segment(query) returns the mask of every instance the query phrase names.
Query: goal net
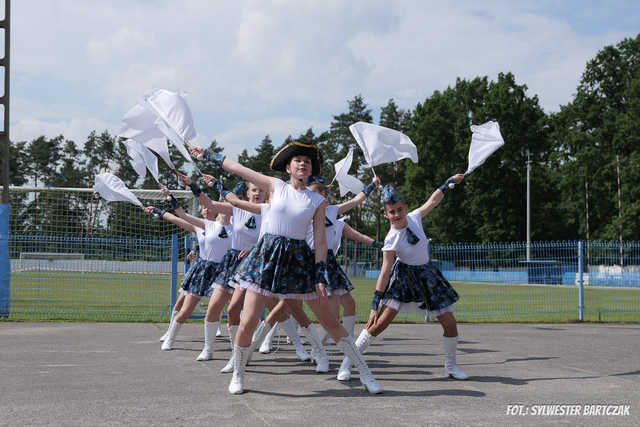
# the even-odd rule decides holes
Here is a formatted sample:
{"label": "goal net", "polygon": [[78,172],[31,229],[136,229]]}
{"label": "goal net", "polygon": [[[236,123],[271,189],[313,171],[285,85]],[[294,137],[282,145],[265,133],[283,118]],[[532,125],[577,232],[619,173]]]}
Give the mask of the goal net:
{"label": "goal net", "polygon": [[[145,214],[141,208],[125,202],[107,202],[94,193],[92,189],[10,187],[9,252],[11,274],[10,291],[10,314],[12,318],[123,320],[166,320],[169,310],[172,279],[172,256],[184,259],[184,252],[179,249],[187,232],[167,222]],[[152,205],[167,210],[168,204],[159,190],[131,190],[145,206]],[[193,209],[194,200],[190,191],[173,190],[172,193],[188,211]],[[177,262],[178,268],[182,268],[183,263]]]}

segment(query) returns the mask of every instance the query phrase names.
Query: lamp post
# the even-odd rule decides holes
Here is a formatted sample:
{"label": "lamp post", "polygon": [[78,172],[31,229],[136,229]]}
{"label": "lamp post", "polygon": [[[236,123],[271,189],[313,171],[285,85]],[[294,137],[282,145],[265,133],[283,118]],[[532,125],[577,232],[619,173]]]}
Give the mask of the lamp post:
{"label": "lamp post", "polygon": [[531,218],[530,209],[530,179],[531,163],[530,152],[527,148],[527,204],[526,211],[527,209],[526,216],[526,237],[527,241],[526,248],[526,254],[527,262],[531,261],[530,260],[530,244],[531,246],[530,233]]}

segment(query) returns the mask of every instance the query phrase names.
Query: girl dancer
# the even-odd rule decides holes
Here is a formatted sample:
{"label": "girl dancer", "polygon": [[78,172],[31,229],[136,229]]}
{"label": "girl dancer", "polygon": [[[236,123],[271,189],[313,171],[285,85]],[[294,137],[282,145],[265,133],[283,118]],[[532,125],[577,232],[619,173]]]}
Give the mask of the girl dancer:
{"label": "girl dancer", "polygon": [[[216,215],[204,206],[202,209],[204,220],[187,214],[178,203],[176,199],[170,196],[170,204],[178,216],[165,212],[151,206],[144,209],[159,214],[162,218],[196,234],[198,240],[200,251],[199,259],[183,278],[182,291],[186,296],[179,313],[174,317],[174,321],[170,326],[165,339],[161,347],[162,350],[171,350],[179,330],[193,312],[197,304],[202,297],[210,294],[210,289],[219,267],[220,262],[224,254],[230,245],[232,229],[229,223],[229,217],[221,213]],[[212,329],[214,334],[217,329]]]}
{"label": "girl dancer", "polygon": [[[327,260],[327,269],[329,280],[326,292],[330,295],[336,295],[340,297],[340,304],[344,299],[346,303],[345,312],[343,316],[343,326],[352,337],[356,321],[355,308],[355,302],[350,294],[353,286],[348,278],[336,260],[335,256],[340,246],[343,233],[348,238],[376,247],[382,247],[382,243],[368,237],[354,230],[338,217],[364,202],[374,189],[380,185],[380,179],[376,176],[360,193],[350,200],[339,205],[330,205],[326,207],[325,228],[328,247]],[[327,199],[327,189],[324,178],[320,176],[313,176],[309,178],[308,187],[311,191],[318,193]],[[313,230],[309,229],[307,236],[307,243],[313,248]],[[339,304],[334,314],[339,320]],[[322,340],[326,339],[327,333],[323,330]]]}
{"label": "girl dancer", "polygon": [[[274,324],[279,323],[285,330],[295,346],[297,357],[302,361],[307,361],[311,358],[304,348],[293,323],[293,318],[289,316],[288,310],[284,307],[284,312],[282,305],[277,306],[277,300],[267,298],[265,302],[270,311],[269,320]],[[234,211],[253,213],[261,218],[265,217],[264,212],[269,209],[269,204],[263,203],[265,198],[259,198],[251,196],[250,201],[243,200],[239,195],[228,192],[218,183],[217,185],[223,196],[233,207]],[[234,282],[235,290],[228,310],[230,334],[234,337],[240,321],[240,312],[242,309],[246,289]],[[260,336],[264,327],[259,327],[252,344],[248,361],[250,361],[252,352],[256,346],[260,344]],[[221,370],[222,373],[229,373],[233,372],[233,357],[231,357],[228,363]],[[264,230],[266,225],[265,221],[261,221],[259,229],[259,236],[256,237],[256,241],[264,234]],[[253,184],[250,184],[250,193],[255,195],[255,191],[263,191]],[[250,247],[242,250],[238,256],[238,261],[248,253]],[[208,182],[215,182],[214,178],[205,174],[204,179]],[[235,270],[227,276],[231,278]]]}
{"label": "girl dancer", "polygon": [[[182,287],[172,310],[170,320],[169,327],[165,333],[160,339],[159,341],[162,342],[165,340],[168,335],[168,330],[170,326],[174,321],[175,315],[178,314],[183,304],[186,297],[185,292],[182,292]],[[189,270],[194,267],[196,263],[193,261],[199,259],[198,254],[192,249],[187,256],[188,261],[190,266],[185,274],[188,274]],[[167,187],[163,187],[163,195],[164,193],[164,188]]]}
{"label": "girl dancer", "polygon": [[[443,342],[445,353],[445,374],[456,379],[467,379],[468,375],[456,364],[456,353],[458,334],[456,321],[453,314],[454,304],[458,299],[458,295],[435,265],[430,262],[427,251],[427,238],[422,227],[422,218],[438,205],[445,195],[448,189],[462,182],[464,174],[457,174],[446,181],[440,188],[435,190],[428,200],[419,208],[409,213],[405,202],[392,186],[387,185],[383,190],[384,213],[391,223],[391,228],[385,239],[383,249],[383,263],[374,294],[369,321],[358,337],[356,344],[361,352],[365,351],[371,342],[388,327],[399,311],[409,311],[413,308],[423,311],[428,309],[430,314],[438,319],[444,330]],[[351,360],[345,358],[340,368],[337,379],[343,381],[350,379]],[[378,313],[379,304],[383,306],[382,311]]]}
{"label": "girl dancer", "polygon": [[[214,213],[226,217],[231,217],[231,227],[233,231],[222,249],[227,249],[221,261],[216,275],[213,279],[212,289],[213,293],[209,301],[204,321],[204,332],[205,338],[203,350],[196,360],[201,361],[211,360],[213,356],[213,343],[215,339],[215,335],[220,323],[220,318],[223,308],[229,302],[234,289],[228,284],[229,278],[228,270],[234,269],[237,264],[238,247],[246,243],[242,240],[247,238],[247,234],[251,234],[256,223],[260,221],[259,217],[244,218],[248,215],[242,215],[242,211],[234,212],[229,204],[214,202],[204,195],[196,183],[192,183],[190,179],[184,175],[179,174],[180,180],[186,185],[190,187],[202,205]],[[234,193],[245,195],[247,189],[246,184],[242,181],[234,189]]]}
{"label": "girl dancer", "polygon": [[[326,202],[323,197],[305,188],[310,175],[320,173],[321,153],[316,145],[292,142],[276,153],[271,163],[271,169],[287,172],[290,177],[290,183],[258,173],[218,154],[195,147],[191,149],[195,156],[203,155],[216,166],[220,167],[258,185],[270,193],[269,227],[263,236],[243,260],[238,268],[235,280],[247,286],[242,318],[234,346],[234,370],[229,389],[232,394],[244,393],[244,371],[253,332],[257,324],[266,296],[276,296],[282,299],[292,298],[305,299],[318,319],[328,331],[341,350],[358,365],[361,381],[370,393],[380,393],[382,389],[374,378],[351,337],[332,315],[328,305],[337,305],[337,297],[327,297],[325,286],[327,282],[326,265],[326,255],[327,249],[324,224]],[[312,221],[314,229],[315,265],[305,239],[307,229]]]}

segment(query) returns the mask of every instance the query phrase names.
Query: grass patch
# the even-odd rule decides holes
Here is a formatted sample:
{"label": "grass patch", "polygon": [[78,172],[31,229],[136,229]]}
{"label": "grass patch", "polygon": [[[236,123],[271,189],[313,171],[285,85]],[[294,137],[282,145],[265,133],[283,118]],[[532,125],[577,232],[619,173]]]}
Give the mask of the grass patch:
{"label": "grass patch", "polygon": [[[9,320],[20,321],[56,320],[79,321],[164,322],[169,320],[170,297],[170,274],[100,273],[57,271],[30,271],[11,274],[11,296]],[[465,322],[573,322],[578,320],[578,288],[569,286],[519,285],[454,282],[453,286],[461,296],[455,312],[456,319]],[[586,287],[584,293],[584,320],[595,322],[640,322],[640,288]],[[368,320],[370,303],[375,285],[374,279],[352,278],[359,322]],[[396,318],[395,322],[424,322],[423,318],[415,314],[401,315]],[[203,299],[195,313],[203,314],[206,309],[207,300]]]}

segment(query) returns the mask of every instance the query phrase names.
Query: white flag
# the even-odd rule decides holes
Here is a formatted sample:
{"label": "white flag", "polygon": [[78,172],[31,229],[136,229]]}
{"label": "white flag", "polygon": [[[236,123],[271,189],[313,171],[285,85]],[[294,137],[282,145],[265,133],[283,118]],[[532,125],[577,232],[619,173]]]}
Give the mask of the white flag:
{"label": "white flag", "polygon": [[350,148],[346,157],[335,164],[334,167],[336,173],[333,179],[338,181],[341,198],[343,197],[349,192],[356,194],[360,193],[364,187],[364,184],[356,178],[347,174],[350,168],[353,160],[353,148]]}
{"label": "white flag", "polygon": [[166,138],[163,135],[162,137],[149,140],[143,143],[144,146],[157,153],[165,162],[172,170],[177,170],[176,169],[170,158],[170,155]]}
{"label": "white flag", "polygon": [[138,150],[136,146],[137,142],[131,139],[129,139],[122,142],[126,149],[128,154],[131,165],[138,175],[140,177],[144,180],[146,176],[146,172],[147,168],[143,158],[141,154]]}
{"label": "white flag", "polygon": [[184,144],[193,139],[197,134],[195,129],[191,111],[184,97],[180,94],[163,89],[155,89],[145,95],[144,99],[146,104],[156,115],[158,119],[155,123],[156,127],[170,140],[185,158],[188,162],[193,163],[192,159]]}
{"label": "white flag", "polygon": [[493,121],[489,121],[481,125],[471,125],[472,136],[468,160],[469,158],[468,168],[464,175],[470,174],[474,169],[483,164],[488,157],[499,148],[504,145],[504,141],[500,132],[499,124]]}
{"label": "white flag", "polygon": [[158,120],[156,123],[156,127],[171,141],[174,146],[189,163],[193,163],[193,160],[190,155],[183,142],[176,132],[171,128],[162,120]]}
{"label": "white flag", "polygon": [[146,170],[148,169],[157,182],[158,180],[158,164],[156,156],[146,147],[142,144],[132,139],[130,139],[123,142],[127,150],[132,165],[134,169],[144,181],[146,174]]}
{"label": "white flag", "polygon": [[412,142],[409,137],[398,131],[384,127],[364,122],[357,122],[349,127],[352,134],[363,151],[365,159],[370,167],[385,163],[394,162],[406,158],[410,158],[414,163],[418,162],[417,148]]}
{"label": "white flag", "polygon": [[181,95],[164,89],[155,89],[145,95],[144,99],[129,110],[123,118],[123,126],[119,134],[120,137],[133,139],[156,151],[174,171],[175,167],[170,160],[166,143],[160,144],[159,139],[169,139],[187,161],[193,164],[193,160],[185,146],[185,142],[195,138],[196,134],[190,109]]}
{"label": "white flag", "polygon": [[94,191],[98,192],[104,200],[113,201],[127,201],[138,206],[143,207],[142,203],[138,199],[125,185],[118,177],[110,173],[97,174],[95,178]]}
{"label": "white flag", "polygon": [[189,141],[195,138],[197,134],[195,129],[191,111],[183,95],[163,89],[154,89],[145,96],[145,100],[151,107],[156,114],[184,141]]}
{"label": "white flag", "polygon": [[345,175],[342,179],[338,181],[339,185],[339,189],[341,197],[343,197],[349,192],[357,195],[364,189],[364,184],[359,180],[355,177],[351,175]]}
{"label": "white flag", "polygon": [[156,126],[157,115],[143,102],[137,104],[126,112],[122,120],[123,124],[118,136],[130,139],[134,139],[140,143],[144,143],[155,138],[164,138],[164,135]]}

